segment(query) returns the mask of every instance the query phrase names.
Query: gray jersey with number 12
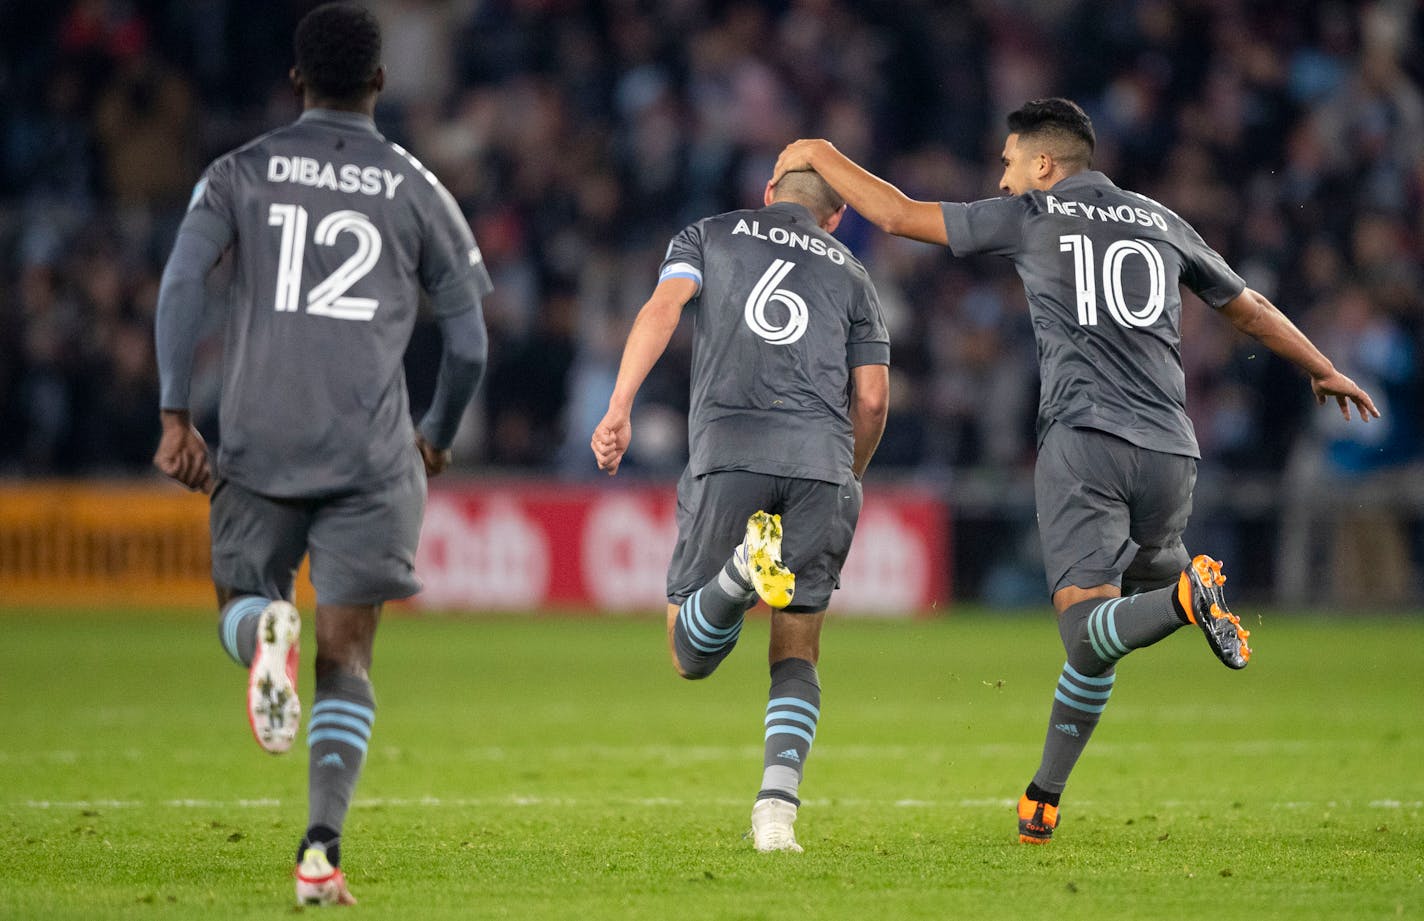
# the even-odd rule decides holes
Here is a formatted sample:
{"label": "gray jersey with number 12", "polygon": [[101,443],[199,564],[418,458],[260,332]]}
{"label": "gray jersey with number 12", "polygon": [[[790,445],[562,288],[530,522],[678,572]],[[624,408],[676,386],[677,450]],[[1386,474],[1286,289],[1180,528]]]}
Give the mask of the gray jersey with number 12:
{"label": "gray jersey with number 12", "polygon": [[262,494],[279,497],[310,497],[366,488],[409,471],[414,437],[402,364],[423,288],[437,304],[475,306],[491,286],[478,246],[453,199],[433,175],[405,151],[384,139],[367,117],[349,113],[310,109],[296,122],[261,137],[211,163],[195,190],[185,225],[234,250],[235,272],[224,336],[224,367],[217,474]]}

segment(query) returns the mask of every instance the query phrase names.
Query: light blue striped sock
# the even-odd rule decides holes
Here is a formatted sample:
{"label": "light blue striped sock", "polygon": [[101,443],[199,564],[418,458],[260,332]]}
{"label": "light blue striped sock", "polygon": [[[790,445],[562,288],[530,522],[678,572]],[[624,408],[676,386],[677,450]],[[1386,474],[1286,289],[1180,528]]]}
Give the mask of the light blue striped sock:
{"label": "light blue striped sock", "polygon": [[1114,598],[1098,604],[1090,611],[1085,622],[1087,640],[1097,658],[1106,663],[1114,663],[1129,653],[1130,648],[1122,639],[1118,630],[1116,610],[1128,601],[1124,598]]}
{"label": "light blue striped sock", "polygon": [[375,715],[375,703],[370,682],[362,677],[340,671],[318,676],[308,729],[309,763],[309,827],[324,826],[340,834],[366,755]]}
{"label": "light blue striped sock", "polygon": [[681,672],[688,678],[702,678],[711,674],[736,645],[742,627],[744,615],[752,599],[729,593],[719,582],[720,577],[714,579],[686,599],[681,606],[674,626],[673,643]]}
{"label": "light blue striped sock", "polygon": [[1069,662],[1065,662],[1056,687],[1041,763],[1032,783],[1050,793],[1061,793],[1077,761],[1098,723],[1110,697],[1116,674],[1110,667],[1101,675],[1088,675],[1081,672]]}
{"label": "light blue striped sock", "polygon": [[259,596],[245,595],[235,597],[223,608],[219,618],[219,637],[224,649],[234,661],[245,667],[250,665],[255,654],[256,634],[260,614],[271,601]]}
{"label": "light blue striped sock", "polygon": [[757,798],[780,798],[799,805],[798,790],[815,736],[820,714],[821,695],[816,666],[808,660],[791,658],[779,661],[771,667],[771,683],[765,721],[764,771],[761,789]]}
{"label": "light blue striped sock", "polygon": [[1129,596],[1112,610],[1112,624],[1122,645],[1130,650],[1149,647],[1175,632],[1187,623],[1176,602],[1177,586],[1168,587]]}

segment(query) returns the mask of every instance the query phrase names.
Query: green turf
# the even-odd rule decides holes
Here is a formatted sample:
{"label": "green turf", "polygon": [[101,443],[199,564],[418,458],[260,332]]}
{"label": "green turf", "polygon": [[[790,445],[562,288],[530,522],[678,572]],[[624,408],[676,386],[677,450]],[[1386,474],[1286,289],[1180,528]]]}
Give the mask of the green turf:
{"label": "green turf", "polygon": [[[1010,806],[1035,767],[1061,654],[1050,618],[980,614],[906,625],[833,620],[823,640],[824,711],[797,829],[805,855],[757,855],[743,838],[760,772],[766,622],[749,624],[737,652],[710,681],[680,682],[667,665],[660,624],[650,620],[391,618],[382,628],[374,674],[380,706],[371,755],[347,831],[344,862],[362,915],[383,918],[651,919],[1146,918],[1419,918],[1424,895],[1424,619],[1371,620],[1271,617],[1252,625],[1260,654],[1243,674],[1221,668],[1191,631],[1135,655],[1121,667],[1113,703],[1068,792],[1058,839],[1043,849],[1017,845]],[[62,615],[3,612],[0,624],[0,918],[276,917],[291,914],[290,859],[305,818],[305,757],[266,757],[250,739],[242,712],[243,674],[221,654],[210,615]]]}

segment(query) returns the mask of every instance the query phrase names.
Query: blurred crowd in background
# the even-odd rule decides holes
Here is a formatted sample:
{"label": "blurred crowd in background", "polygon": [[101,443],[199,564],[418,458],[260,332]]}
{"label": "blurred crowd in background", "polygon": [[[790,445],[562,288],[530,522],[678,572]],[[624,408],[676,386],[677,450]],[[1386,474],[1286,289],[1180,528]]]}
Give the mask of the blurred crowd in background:
{"label": "blurred crowd in background", "polygon": [[[385,27],[386,88],[377,111],[378,128],[422,159],[447,184],[470,220],[496,285],[486,303],[492,362],[457,449],[459,468],[593,477],[588,435],[605,408],[626,329],[651,289],[668,239],[693,219],[759,203],[777,151],[795,137],[824,137],[917,199],[970,200],[996,194],[1004,115],[1029,98],[1066,94],[1083,104],[1098,128],[1097,168],[1182,214],[1252,285],[1273,299],[1376,398],[1385,418],[1353,429],[1313,406],[1305,379],[1238,335],[1190,295],[1182,319],[1189,404],[1204,454],[1203,471],[1277,473],[1305,453],[1324,476],[1354,477],[1410,468],[1420,451],[1424,309],[1424,15],[1417,4],[1230,0],[765,0],[604,0],[370,0]],[[300,108],[287,83],[293,25],[312,2],[64,0],[46,5],[0,1],[0,474],[32,476],[145,472],[158,434],[152,320],[161,269],[195,180],[210,159],[295,116]],[[892,414],[875,468],[932,481],[1026,471],[1032,464],[1037,372],[1023,289],[1006,261],[953,259],[947,250],[888,237],[852,215],[838,234],[868,266],[882,296],[893,339]],[[684,462],[688,339],[686,324],[640,398],[628,469],[667,477]],[[416,405],[432,388],[439,331],[421,324],[406,361]],[[200,359],[193,404],[205,430],[214,433],[220,351],[214,340]],[[225,306],[221,269],[209,303],[213,329]]]}

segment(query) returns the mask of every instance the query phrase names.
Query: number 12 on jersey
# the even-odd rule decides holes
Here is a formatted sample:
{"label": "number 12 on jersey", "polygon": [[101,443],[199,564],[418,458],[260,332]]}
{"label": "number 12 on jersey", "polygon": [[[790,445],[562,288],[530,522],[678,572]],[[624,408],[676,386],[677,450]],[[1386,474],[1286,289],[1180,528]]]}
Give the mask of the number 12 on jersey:
{"label": "number 12 on jersey", "polygon": [[[332,246],[342,233],[352,233],[356,239],[356,250],[336,270],[311,288],[306,297],[306,310],[308,314],[347,320],[370,321],[379,307],[378,299],[349,296],[345,293],[375,266],[381,254],[382,242],[379,232],[366,215],[350,209],[330,213],[318,223],[313,238],[317,245]],[[308,213],[302,205],[272,203],[269,210],[268,224],[281,230],[275,302],[277,312],[297,312],[300,295]]]}
{"label": "number 12 on jersey", "polygon": [[[1103,298],[1115,320],[1125,328],[1142,328],[1152,325],[1163,313],[1166,297],[1166,272],[1161,254],[1152,242],[1136,238],[1118,240],[1109,245],[1104,255],[1101,269]],[[1083,326],[1097,326],[1097,309],[1096,270],[1093,240],[1082,234],[1067,234],[1059,237],[1060,251],[1071,253],[1073,257],[1078,321]],[[1148,290],[1146,303],[1135,307],[1126,305],[1122,287],[1123,263],[1132,254],[1145,260],[1148,271]]]}

